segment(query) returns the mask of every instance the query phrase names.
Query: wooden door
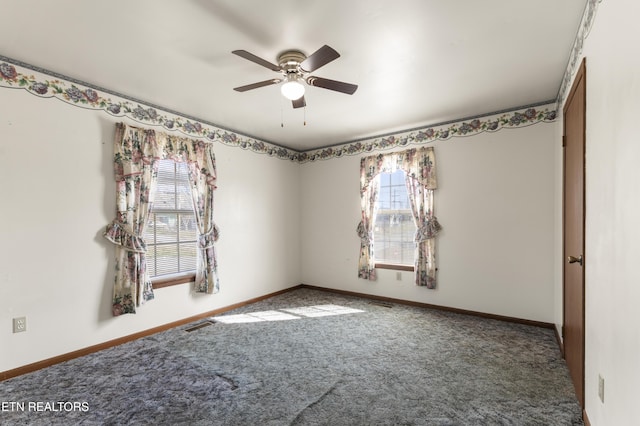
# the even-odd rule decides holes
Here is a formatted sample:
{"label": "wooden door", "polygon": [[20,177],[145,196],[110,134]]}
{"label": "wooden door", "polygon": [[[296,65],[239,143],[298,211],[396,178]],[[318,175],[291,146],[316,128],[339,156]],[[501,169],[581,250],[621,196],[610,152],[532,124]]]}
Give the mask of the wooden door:
{"label": "wooden door", "polygon": [[564,355],[580,404],[584,409],[584,373],[585,337],[584,235],[585,153],[586,70],[584,59],[575,78],[564,108],[564,163],[563,246],[564,257],[563,280],[563,341]]}

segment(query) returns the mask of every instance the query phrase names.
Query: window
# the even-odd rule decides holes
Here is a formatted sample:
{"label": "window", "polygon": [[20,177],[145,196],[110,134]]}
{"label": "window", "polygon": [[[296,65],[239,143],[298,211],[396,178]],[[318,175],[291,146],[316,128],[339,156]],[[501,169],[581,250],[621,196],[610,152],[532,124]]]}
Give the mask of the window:
{"label": "window", "polygon": [[[190,281],[196,270],[197,254],[197,227],[193,207],[187,164],[175,162],[171,160],[159,160],[157,184],[155,196],[144,238],[147,244],[147,266],[148,272],[156,287]],[[184,278],[188,279],[174,280],[178,277]]]}
{"label": "window", "polygon": [[[437,186],[435,172],[435,158],[433,147],[423,147],[387,154],[379,154],[363,157],[360,162],[360,182],[361,220],[355,229],[360,239],[360,254],[358,264],[358,277],[372,281],[377,279],[376,268],[413,270],[416,285],[434,289],[436,284],[435,247],[435,237],[442,228],[434,214],[433,205],[433,193]],[[410,247],[415,247],[412,267],[406,256],[412,251]],[[410,196],[402,195],[403,191]],[[410,216],[415,222],[409,221]],[[394,263],[381,263],[386,261]]]}
{"label": "window", "polygon": [[405,183],[405,173],[402,169],[392,173],[380,172],[375,179],[379,179],[379,191],[376,203],[376,213],[374,227],[374,256],[377,268],[407,269],[412,270],[414,265],[415,245],[414,238],[416,230]]}

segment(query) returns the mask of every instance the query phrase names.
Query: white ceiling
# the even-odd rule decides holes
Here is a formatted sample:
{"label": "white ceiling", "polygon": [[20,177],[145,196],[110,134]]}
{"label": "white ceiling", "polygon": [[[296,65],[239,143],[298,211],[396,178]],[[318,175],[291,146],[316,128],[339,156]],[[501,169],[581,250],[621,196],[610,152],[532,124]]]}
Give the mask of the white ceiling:
{"label": "white ceiling", "polygon": [[[299,150],[304,150],[544,102],[557,96],[586,0],[179,0],[120,0],[98,1],[76,0],[0,0],[0,54],[26,63],[212,123],[220,127]],[[342,56],[311,74],[360,85],[353,96],[314,87],[306,87],[307,108],[295,109],[279,94],[279,86],[269,86],[242,93],[234,91],[234,87],[278,77],[276,73],[230,53],[241,48],[274,63],[280,51],[298,49],[309,55],[326,43]]]}

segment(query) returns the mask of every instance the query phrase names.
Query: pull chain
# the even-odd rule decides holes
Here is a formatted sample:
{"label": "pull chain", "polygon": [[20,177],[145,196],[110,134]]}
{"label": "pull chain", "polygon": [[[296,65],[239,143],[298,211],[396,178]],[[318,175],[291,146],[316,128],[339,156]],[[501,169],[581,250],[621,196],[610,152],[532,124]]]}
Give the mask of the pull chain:
{"label": "pull chain", "polygon": [[[283,102],[285,101],[281,101],[281,128],[285,127],[284,126],[284,112]],[[305,126],[307,125],[306,116],[306,104],[303,108],[303,126]]]}

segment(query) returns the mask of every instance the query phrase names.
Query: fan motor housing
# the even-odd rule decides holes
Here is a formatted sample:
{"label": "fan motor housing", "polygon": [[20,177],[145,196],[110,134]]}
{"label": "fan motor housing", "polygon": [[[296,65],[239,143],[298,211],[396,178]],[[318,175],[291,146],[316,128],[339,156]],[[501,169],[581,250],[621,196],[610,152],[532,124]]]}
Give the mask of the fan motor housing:
{"label": "fan motor housing", "polygon": [[300,51],[296,50],[289,50],[282,53],[278,56],[278,63],[282,70],[288,74],[291,73],[296,73],[300,72],[299,65],[306,59],[306,55]]}

